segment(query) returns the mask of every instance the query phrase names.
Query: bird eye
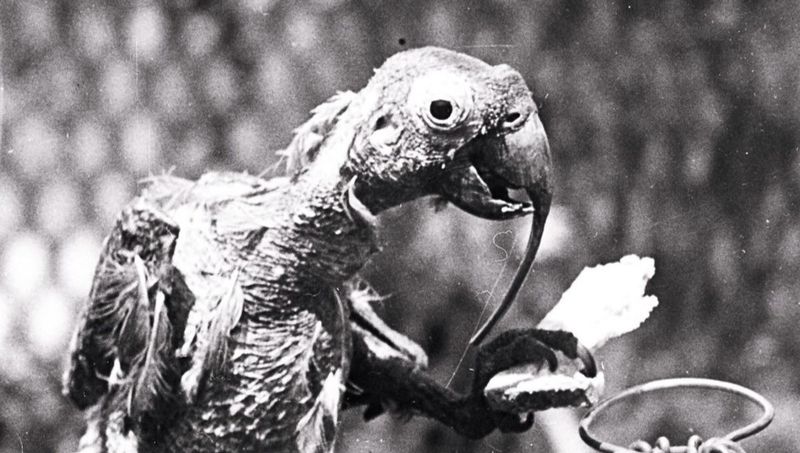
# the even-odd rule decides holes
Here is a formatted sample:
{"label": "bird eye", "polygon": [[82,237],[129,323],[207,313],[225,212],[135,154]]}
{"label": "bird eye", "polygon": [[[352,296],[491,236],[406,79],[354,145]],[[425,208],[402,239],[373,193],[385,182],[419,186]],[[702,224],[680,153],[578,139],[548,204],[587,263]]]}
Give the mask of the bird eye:
{"label": "bird eye", "polygon": [[467,112],[454,98],[445,99],[437,96],[432,99],[427,105],[422,113],[423,118],[430,127],[439,130],[450,130],[458,126],[464,118]]}
{"label": "bird eye", "polygon": [[445,98],[440,94],[434,97],[429,97],[427,103],[422,105],[422,117],[429,126],[437,130],[445,131],[454,129],[462,123],[467,114],[467,109],[463,106],[465,99],[458,100],[458,98],[449,96]]}
{"label": "bird eye", "polygon": [[463,125],[469,116],[473,106],[473,93],[467,80],[459,76],[446,71],[434,71],[418,77],[411,86],[408,96],[408,102],[412,109],[424,122],[430,128],[436,131],[448,132],[456,129]]}
{"label": "bird eye", "polygon": [[451,116],[454,110],[452,103],[446,100],[439,99],[431,102],[429,109],[430,115],[435,119],[440,121],[444,121],[448,120]]}

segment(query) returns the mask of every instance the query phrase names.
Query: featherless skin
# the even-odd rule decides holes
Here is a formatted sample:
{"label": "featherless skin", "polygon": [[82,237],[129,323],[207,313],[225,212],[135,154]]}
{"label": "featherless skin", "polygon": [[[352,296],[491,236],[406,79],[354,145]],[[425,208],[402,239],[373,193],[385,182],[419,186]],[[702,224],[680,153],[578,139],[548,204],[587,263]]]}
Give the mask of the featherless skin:
{"label": "featherless skin", "polygon": [[[359,269],[376,251],[374,216],[386,209],[423,196],[438,196],[473,214],[490,219],[507,219],[540,210],[542,223],[549,206],[549,148],[531,93],[519,73],[504,65],[492,66],[469,56],[435,47],[406,51],[389,58],[360,92],[341,92],[315,109],[285,150],[287,177],[268,179],[237,173],[208,173],[195,182],[171,176],[150,177],[140,195],[123,210],[105,242],[89,298],[73,340],[69,366],[65,378],[65,394],[87,412],[88,428],[80,443],[83,452],[233,452],[332,452],[341,409],[366,404],[368,419],[390,407],[435,418],[468,437],[481,437],[494,430],[519,431],[529,428],[533,418],[490,411],[482,395],[483,385],[499,370],[533,359],[553,362],[553,348],[571,353],[575,337],[528,331],[507,332],[483,347],[478,355],[473,390],[465,395],[454,394],[425,375],[426,355],[417,345],[384,324],[369,307],[375,293],[357,277]],[[529,190],[532,203],[514,201],[508,194],[509,187]]]}

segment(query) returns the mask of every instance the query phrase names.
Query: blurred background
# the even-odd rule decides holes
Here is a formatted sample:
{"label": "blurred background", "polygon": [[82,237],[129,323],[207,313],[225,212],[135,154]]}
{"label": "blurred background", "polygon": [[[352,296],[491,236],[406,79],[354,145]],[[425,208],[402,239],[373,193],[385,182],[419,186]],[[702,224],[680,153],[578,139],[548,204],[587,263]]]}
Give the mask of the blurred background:
{"label": "blurred background", "polygon": [[[125,2],[7,0],[0,2],[0,114],[0,452],[69,452],[75,448],[82,428],[81,415],[60,395],[60,375],[75,317],[88,292],[102,238],[142,177],[167,170],[193,179],[211,168],[260,172],[277,162],[276,154],[310,109],[338,90],[359,89],[387,56],[413,46],[440,45],[519,69],[535,92],[556,158],[557,192],[542,251],[521,299],[502,327],[535,325],[584,266],[615,260],[628,253],[654,256],[658,272],[648,288],[662,302],[644,327],[600,351],[610,394],[649,379],[679,376],[703,376],[735,381],[765,393],[777,406],[776,423],[745,446],[755,452],[795,451],[800,442],[800,273],[800,4],[793,2],[698,1],[588,2],[499,1],[467,2],[314,0],[308,2],[272,0]],[[471,357],[457,366],[484,306],[498,303],[525,246],[527,220],[502,224],[474,219],[451,207],[437,214],[426,200],[382,216],[384,252],[364,272],[387,298],[379,307],[390,323],[422,344],[430,354],[433,374],[458,389],[468,382]],[[404,421],[385,416],[365,425],[357,411],[349,412],[339,439],[338,452],[577,452],[576,411],[537,414],[538,425],[528,433],[467,441],[427,419]],[[686,438],[679,422],[689,420],[706,437],[723,432],[736,417],[748,415],[740,404],[701,395],[687,400],[671,396],[619,415],[609,429],[652,441],[658,431],[676,432],[676,442]]]}

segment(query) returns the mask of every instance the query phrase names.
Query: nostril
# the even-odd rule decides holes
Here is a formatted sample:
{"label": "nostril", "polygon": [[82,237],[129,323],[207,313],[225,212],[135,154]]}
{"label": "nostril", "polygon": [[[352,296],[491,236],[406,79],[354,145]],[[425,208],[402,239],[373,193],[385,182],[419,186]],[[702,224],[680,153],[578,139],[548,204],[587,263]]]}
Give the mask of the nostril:
{"label": "nostril", "polygon": [[503,128],[512,128],[518,125],[521,121],[522,117],[521,113],[515,111],[507,114],[503,121]]}

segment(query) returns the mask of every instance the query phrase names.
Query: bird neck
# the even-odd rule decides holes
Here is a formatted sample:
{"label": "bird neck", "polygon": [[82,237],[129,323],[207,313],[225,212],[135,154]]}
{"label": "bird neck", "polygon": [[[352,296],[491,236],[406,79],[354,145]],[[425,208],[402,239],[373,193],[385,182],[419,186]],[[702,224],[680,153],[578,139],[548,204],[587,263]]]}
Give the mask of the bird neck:
{"label": "bird neck", "polygon": [[372,225],[367,224],[353,217],[347,202],[347,181],[337,172],[309,172],[299,176],[287,189],[285,200],[285,221],[280,231],[280,241],[286,246],[285,250],[294,257],[297,274],[317,277],[323,284],[337,286],[357,272],[377,249]]}

